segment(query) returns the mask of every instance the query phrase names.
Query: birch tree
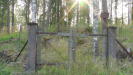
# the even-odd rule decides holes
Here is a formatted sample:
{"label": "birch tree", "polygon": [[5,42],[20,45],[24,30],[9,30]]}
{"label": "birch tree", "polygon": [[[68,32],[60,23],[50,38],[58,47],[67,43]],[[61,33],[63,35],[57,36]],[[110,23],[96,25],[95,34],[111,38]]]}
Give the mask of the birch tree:
{"label": "birch tree", "polygon": [[45,20],[46,14],[46,10],[45,12],[46,8],[46,0],[43,0],[43,21],[42,26],[44,30],[45,26],[45,24],[46,18]]}
{"label": "birch tree", "polygon": [[31,21],[32,22],[36,23],[37,22],[36,15],[37,11],[35,10],[37,9],[36,0],[31,0],[31,5],[30,9]]}
{"label": "birch tree", "polygon": [[110,11],[110,15],[111,25],[112,23],[112,18],[113,14],[112,16],[113,6],[113,0],[110,0],[110,8],[111,6]]}
{"label": "birch tree", "polygon": [[[98,18],[99,8],[99,0],[93,0],[93,32],[94,34],[98,34],[98,26],[99,22]],[[94,49],[93,52],[94,50],[94,55],[97,56],[98,54],[98,37],[94,37],[93,40],[93,45]]]}
{"label": "birch tree", "polygon": [[118,19],[117,18],[117,10],[118,4],[118,0],[115,0],[115,23],[117,24]]}
{"label": "birch tree", "polygon": [[122,3],[126,2],[123,0],[121,1],[122,5],[121,8],[122,6],[122,11],[121,9],[122,13],[122,24],[124,24],[124,19],[123,10],[124,4]]}
{"label": "birch tree", "polygon": [[30,4],[30,0],[25,0],[26,5],[25,8],[25,17],[26,23],[29,23],[29,18],[30,10],[29,12]]}

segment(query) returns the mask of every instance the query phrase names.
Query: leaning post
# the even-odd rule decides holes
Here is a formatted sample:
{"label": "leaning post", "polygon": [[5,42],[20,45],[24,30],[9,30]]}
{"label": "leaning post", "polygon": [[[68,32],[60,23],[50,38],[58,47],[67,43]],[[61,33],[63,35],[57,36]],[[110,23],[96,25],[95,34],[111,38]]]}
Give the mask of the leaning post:
{"label": "leaning post", "polygon": [[36,35],[37,29],[37,23],[28,23],[28,52],[27,57],[28,55],[27,60],[26,69],[24,69],[28,72],[35,72],[36,70],[36,64],[37,60],[36,62],[37,58],[37,33]]}

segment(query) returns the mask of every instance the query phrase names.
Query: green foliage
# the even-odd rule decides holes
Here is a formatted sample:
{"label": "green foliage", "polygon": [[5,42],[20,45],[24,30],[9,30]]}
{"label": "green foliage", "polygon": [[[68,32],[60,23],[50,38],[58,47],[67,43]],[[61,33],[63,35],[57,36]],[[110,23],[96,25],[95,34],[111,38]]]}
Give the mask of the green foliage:
{"label": "green foliage", "polygon": [[56,32],[57,30],[57,25],[50,25],[48,28],[48,32]]}
{"label": "green foliage", "polygon": [[92,26],[91,28],[88,24],[80,23],[80,24],[76,26],[76,29],[78,33],[92,33]]}
{"label": "green foliage", "polygon": [[[14,52],[21,49],[26,41],[27,39],[27,34],[24,32],[20,34],[19,33],[5,34],[0,34],[1,38],[0,36],[0,42],[1,46],[0,47],[0,51],[4,50],[8,50],[12,52]],[[20,35],[20,39],[19,37]]]}
{"label": "green foliage", "polygon": [[7,8],[9,4],[9,0],[0,0],[0,19],[1,17],[0,22],[0,26],[5,25],[6,25],[7,13],[8,8],[7,10]]}
{"label": "green foliage", "polygon": [[67,75],[67,70],[62,67],[57,67],[53,66],[49,67],[50,66],[47,66],[43,67],[39,72],[38,71],[39,75]]}
{"label": "green foliage", "polygon": [[[92,41],[88,41],[86,40],[92,40],[88,38],[85,39],[83,38],[85,40],[86,42],[82,43],[83,44],[81,44],[77,47],[76,56],[76,63],[75,63],[72,65],[70,70],[69,71],[68,65],[52,66],[45,66],[40,70],[39,70],[38,74],[41,75],[132,75],[132,73],[131,66],[132,68],[131,64],[130,66],[131,62],[125,60],[125,63],[121,62],[119,62],[123,65],[118,65],[118,63],[113,63],[115,62],[114,60],[110,60],[111,64],[110,63],[110,67],[107,71],[107,69],[105,65],[105,60],[101,59],[101,57],[97,57],[95,61],[93,58],[93,55],[92,57],[90,51],[88,52],[86,51],[91,50],[93,49],[91,48],[89,43],[90,43]],[[62,62],[62,60],[60,60],[60,59],[63,54],[66,59],[68,57],[63,53],[66,53],[67,49],[66,51],[67,44],[66,46],[67,42],[66,39],[62,38],[61,38],[57,41],[49,42],[53,45],[51,46],[51,45],[46,49],[45,50],[45,54],[42,55],[46,55],[41,58],[44,58],[45,57],[46,62],[47,60],[53,62],[58,60],[58,62]],[[57,51],[60,52],[56,54],[53,52]],[[129,66],[124,66],[126,64]],[[62,55],[59,57],[57,56]],[[54,45],[54,48],[51,47],[53,47]],[[58,45],[59,43],[59,47]],[[68,64],[67,62],[66,64]],[[64,42],[61,42],[62,41]]]}
{"label": "green foliage", "polygon": [[127,67],[127,70],[122,70],[120,65],[115,66],[117,65],[115,65],[109,69],[108,69],[102,65],[104,63],[98,60],[99,61],[95,62],[91,59],[88,59],[86,64],[80,64],[76,63],[71,66],[71,69],[67,69],[69,68],[62,66],[64,65],[58,66],[45,66],[40,70],[38,71],[38,75],[132,75],[132,72],[128,72],[130,71],[129,67]]}
{"label": "green foliage", "polygon": [[[23,40],[27,38],[27,33],[25,32],[20,32],[22,33],[14,32],[16,33],[6,34],[7,33],[0,34],[1,38],[0,36],[0,42],[9,41],[7,40],[16,39],[14,38],[18,39],[20,35],[21,40],[22,39],[23,39]],[[24,38],[22,38],[22,37],[23,37]]]}
{"label": "green foliage", "polygon": [[10,72],[6,71],[2,71],[1,70],[0,75],[10,75]]}
{"label": "green foliage", "polygon": [[15,33],[11,34],[0,34],[0,36],[3,36],[1,37],[0,38],[0,42],[8,41],[9,40],[14,38],[18,38],[18,33]]}

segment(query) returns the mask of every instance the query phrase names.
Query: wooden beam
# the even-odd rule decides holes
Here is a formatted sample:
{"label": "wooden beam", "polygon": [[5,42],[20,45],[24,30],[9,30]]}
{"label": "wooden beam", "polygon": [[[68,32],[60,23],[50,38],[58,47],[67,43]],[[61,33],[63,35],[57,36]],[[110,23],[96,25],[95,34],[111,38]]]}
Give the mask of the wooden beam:
{"label": "wooden beam", "polygon": [[64,65],[68,65],[65,63],[53,62],[52,63],[48,62],[48,63],[37,64],[37,66],[45,66],[43,65],[50,66],[57,66]]}
{"label": "wooden beam", "polygon": [[[59,32],[60,33],[54,32],[37,32],[38,35],[49,35],[60,36],[69,37],[73,35],[71,33]],[[82,34],[76,33],[72,36],[78,37],[82,37],[82,38],[90,36],[100,36],[98,37],[102,36],[106,36],[106,34]]]}

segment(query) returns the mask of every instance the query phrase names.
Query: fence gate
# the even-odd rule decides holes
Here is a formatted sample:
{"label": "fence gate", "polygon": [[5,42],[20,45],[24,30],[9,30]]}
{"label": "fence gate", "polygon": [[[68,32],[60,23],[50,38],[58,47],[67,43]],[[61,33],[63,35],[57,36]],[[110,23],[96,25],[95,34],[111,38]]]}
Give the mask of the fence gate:
{"label": "fence gate", "polygon": [[[77,28],[71,28],[67,31],[53,32],[45,32],[39,31],[39,28],[37,24],[35,23],[29,23],[28,26],[28,32],[29,30],[28,39],[28,53],[27,62],[26,71],[35,71],[44,65],[46,67],[44,68],[55,66],[56,70],[58,66],[59,71],[60,70],[67,71],[62,73],[69,73],[68,70],[72,70],[73,66],[76,65],[80,68],[87,72],[87,67],[88,69],[91,60],[89,60],[92,55],[94,58],[100,56],[105,57],[106,54],[106,59],[108,62],[109,53],[113,56],[115,57],[116,49],[116,44],[114,40],[114,37],[116,37],[116,27],[108,27],[107,29],[108,33],[107,34],[103,34],[99,26],[99,32],[101,32],[102,33],[94,34],[89,30],[88,32],[79,32]],[[98,55],[95,55],[93,44],[94,36],[97,40],[98,38]],[[80,69],[77,70],[80,71]],[[48,75],[50,73],[49,71]]]}

